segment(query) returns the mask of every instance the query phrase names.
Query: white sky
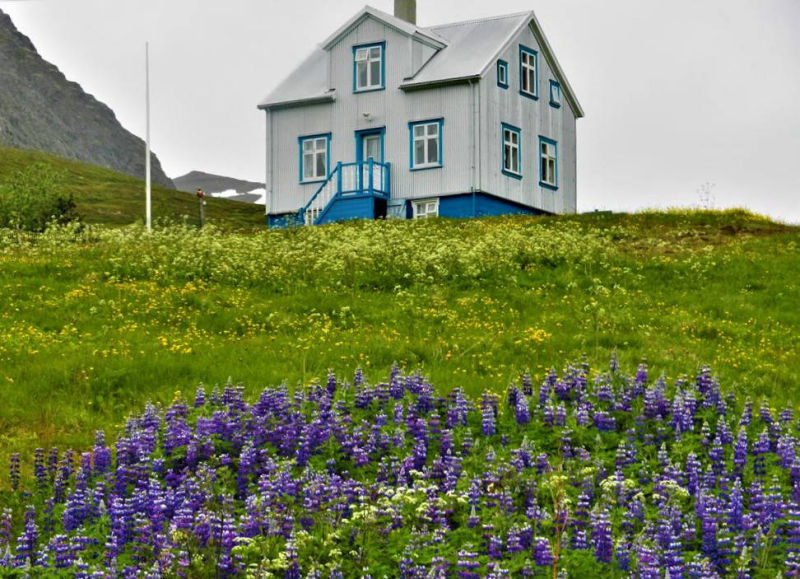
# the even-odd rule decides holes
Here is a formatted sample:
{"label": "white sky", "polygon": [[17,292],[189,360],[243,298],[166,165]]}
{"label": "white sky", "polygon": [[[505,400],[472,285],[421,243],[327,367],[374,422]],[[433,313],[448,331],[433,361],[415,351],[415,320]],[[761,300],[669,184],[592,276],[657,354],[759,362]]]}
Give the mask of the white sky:
{"label": "white sky", "polygon": [[[578,210],[630,210],[659,207],[709,205],[700,191],[711,183],[710,204],[716,207],[742,206],[787,221],[800,223],[800,0],[495,0],[489,3],[466,0],[418,0],[418,19],[421,26],[534,9],[587,115],[578,122]],[[144,136],[144,42],[151,41],[152,145],[171,178],[195,169],[261,182],[264,172],[264,117],[255,106],[309,51],[361,8],[365,0],[227,0],[0,0],[0,6],[49,61],[115,111],[125,128]],[[391,13],[394,0],[371,0],[373,6]]]}

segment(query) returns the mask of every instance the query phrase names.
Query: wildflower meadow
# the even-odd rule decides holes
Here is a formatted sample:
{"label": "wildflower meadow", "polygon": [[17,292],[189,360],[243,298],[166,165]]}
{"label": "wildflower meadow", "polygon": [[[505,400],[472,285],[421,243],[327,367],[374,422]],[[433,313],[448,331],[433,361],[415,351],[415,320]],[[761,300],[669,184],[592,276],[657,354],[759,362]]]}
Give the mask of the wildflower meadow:
{"label": "wildflower meadow", "polygon": [[800,457],[797,453],[800,425],[792,408],[777,410],[726,394],[709,369],[670,384],[641,364],[633,376],[621,373],[614,358],[608,371],[592,374],[585,365],[570,367],[560,376],[552,372],[538,385],[526,374],[500,394],[488,391],[472,399],[460,387],[442,394],[420,373],[406,375],[394,367],[387,381],[371,385],[359,369],[350,384],[329,374],[326,381],[290,391],[285,387],[264,389],[251,403],[244,399],[241,386],[198,390],[192,400],[180,398],[165,408],[150,405],[129,420],[115,442],[98,431],[94,447],[81,453],[35,450],[33,480],[20,483],[18,454],[11,457],[10,476],[14,503],[0,517],[0,569],[86,577],[349,577],[458,578],[631,576],[683,578],[794,576],[800,571]]}
{"label": "wildflower meadow", "polygon": [[798,573],[800,459],[796,459],[800,386],[800,277],[800,230],[742,211],[675,211],[642,214],[349,223],[253,233],[175,225],[109,227],[76,223],[50,226],[42,233],[0,228],[0,463],[9,465],[8,476],[0,476],[0,575],[87,577],[560,577],[772,577]]}

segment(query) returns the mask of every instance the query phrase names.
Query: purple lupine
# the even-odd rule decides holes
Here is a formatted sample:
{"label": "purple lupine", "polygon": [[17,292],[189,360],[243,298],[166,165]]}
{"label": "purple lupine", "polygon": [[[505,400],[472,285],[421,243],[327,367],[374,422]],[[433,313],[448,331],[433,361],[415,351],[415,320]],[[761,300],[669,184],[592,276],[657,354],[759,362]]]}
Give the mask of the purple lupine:
{"label": "purple lupine", "polygon": [[533,396],[532,383],[532,378],[529,372],[525,372],[522,377],[522,391],[525,396]]}
{"label": "purple lupine", "polygon": [[44,492],[47,486],[48,480],[48,476],[45,463],[45,452],[43,448],[36,448],[34,452],[34,474],[36,481],[36,487],[38,492]]}
{"label": "purple lupine", "polygon": [[458,559],[456,565],[458,579],[480,579],[481,575],[476,571],[480,566],[480,562],[477,560],[478,554],[465,549],[463,549],[458,551]]}
{"label": "purple lupine", "polygon": [[519,396],[516,401],[514,407],[516,420],[518,424],[523,425],[530,423],[530,411],[528,403],[528,399],[524,396]]}
{"label": "purple lupine", "polygon": [[17,539],[16,554],[16,561],[15,566],[19,567],[28,564],[33,564],[36,553],[36,549],[39,535],[35,520],[35,508],[30,504],[26,509],[24,531]]}
{"label": "purple lupine", "polygon": [[611,562],[613,554],[613,547],[609,514],[606,508],[601,508],[591,513],[591,534],[595,557],[597,561],[605,563]]}
{"label": "purple lupine", "polygon": [[591,502],[591,494],[585,490],[579,494],[574,513],[570,523],[572,528],[570,547],[577,550],[588,549],[588,539],[587,532],[589,521]]}
{"label": "purple lupine", "polygon": [[10,484],[12,491],[17,491],[19,487],[20,475],[20,458],[19,453],[12,453],[10,459],[10,463],[9,474]]}
{"label": "purple lupine", "polygon": [[495,414],[493,408],[487,403],[482,405],[481,413],[482,411],[482,432],[484,436],[492,436],[496,433],[495,426]]}
{"label": "purple lupine", "polygon": [[533,558],[536,565],[543,567],[551,567],[554,562],[554,558],[549,541],[544,537],[537,537],[533,539]]}

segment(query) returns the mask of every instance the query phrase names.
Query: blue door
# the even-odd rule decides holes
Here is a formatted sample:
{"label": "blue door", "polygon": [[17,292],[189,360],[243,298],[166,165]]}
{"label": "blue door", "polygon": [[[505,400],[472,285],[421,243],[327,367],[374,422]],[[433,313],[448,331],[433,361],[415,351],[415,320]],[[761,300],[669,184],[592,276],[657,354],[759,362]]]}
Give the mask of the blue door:
{"label": "blue door", "polygon": [[359,191],[373,190],[384,191],[384,182],[383,167],[379,165],[373,165],[372,172],[372,182],[370,183],[370,171],[368,162],[371,158],[374,163],[384,163],[384,142],[385,128],[356,131],[356,160],[361,168],[359,172]]}

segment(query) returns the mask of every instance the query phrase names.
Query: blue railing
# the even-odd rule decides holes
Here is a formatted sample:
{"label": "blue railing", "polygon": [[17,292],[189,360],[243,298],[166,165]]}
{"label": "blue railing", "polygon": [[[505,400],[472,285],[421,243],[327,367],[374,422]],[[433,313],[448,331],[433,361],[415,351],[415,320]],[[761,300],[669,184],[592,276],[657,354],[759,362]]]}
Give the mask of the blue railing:
{"label": "blue railing", "polygon": [[377,196],[387,199],[390,195],[390,188],[391,180],[389,163],[381,163],[370,159],[364,162],[346,163],[339,162],[309,200],[300,210],[298,216],[300,221],[308,225],[315,225],[329,206],[338,198],[359,195]]}

